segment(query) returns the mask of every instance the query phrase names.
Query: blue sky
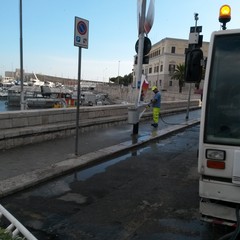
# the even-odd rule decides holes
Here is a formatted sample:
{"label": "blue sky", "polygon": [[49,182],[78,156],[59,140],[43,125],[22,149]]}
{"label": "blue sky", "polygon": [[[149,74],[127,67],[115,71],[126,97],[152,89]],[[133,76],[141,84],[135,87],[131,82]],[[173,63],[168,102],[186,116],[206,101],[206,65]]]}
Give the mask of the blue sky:
{"label": "blue sky", "polygon": [[[62,77],[68,77],[77,79],[78,63],[78,48],[74,46],[73,42],[74,38],[74,20],[75,16],[89,20],[89,45],[88,49],[82,49],[81,74],[82,79],[90,80],[107,81],[109,77],[116,77],[118,74],[122,76],[131,72],[133,64],[133,57],[135,53],[135,44],[138,38],[137,25],[137,0],[22,0],[23,4],[23,63],[25,71],[52,75]],[[173,0],[167,1],[155,0],[155,17],[153,26],[148,36],[153,44],[166,37],[188,39],[190,26],[194,26],[194,12],[199,13],[199,18],[198,25],[204,27],[202,32],[204,41],[209,41],[212,32],[221,29],[218,20],[219,8],[224,4],[229,4],[232,9],[232,21],[226,25],[228,29],[236,28],[240,28],[240,2],[235,0],[203,0],[199,1],[193,0]],[[1,58],[0,59],[0,75],[4,75],[4,71],[10,71],[20,67],[19,32],[19,0],[1,0],[0,29],[1,42],[0,47]]]}

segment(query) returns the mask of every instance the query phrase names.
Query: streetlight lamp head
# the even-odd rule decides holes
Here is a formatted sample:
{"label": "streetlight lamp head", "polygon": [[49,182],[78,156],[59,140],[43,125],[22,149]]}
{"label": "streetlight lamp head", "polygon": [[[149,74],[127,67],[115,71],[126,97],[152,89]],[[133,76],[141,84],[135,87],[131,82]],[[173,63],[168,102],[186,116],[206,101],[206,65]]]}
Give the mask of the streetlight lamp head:
{"label": "streetlight lamp head", "polygon": [[194,17],[197,22],[199,20],[198,16],[199,14],[198,13],[194,13]]}

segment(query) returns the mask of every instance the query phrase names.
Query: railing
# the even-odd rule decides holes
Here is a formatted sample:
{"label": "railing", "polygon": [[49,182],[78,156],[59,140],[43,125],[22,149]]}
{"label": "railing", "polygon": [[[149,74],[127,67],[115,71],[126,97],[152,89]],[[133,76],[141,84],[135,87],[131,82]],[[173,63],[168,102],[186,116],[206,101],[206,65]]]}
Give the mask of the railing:
{"label": "railing", "polygon": [[15,217],[9,212],[0,204],[0,220],[4,217],[8,220],[9,224],[5,229],[5,232],[10,234],[13,238],[20,237],[22,237],[22,239],[31,240],[37,240],[37,238],[32,235]]}

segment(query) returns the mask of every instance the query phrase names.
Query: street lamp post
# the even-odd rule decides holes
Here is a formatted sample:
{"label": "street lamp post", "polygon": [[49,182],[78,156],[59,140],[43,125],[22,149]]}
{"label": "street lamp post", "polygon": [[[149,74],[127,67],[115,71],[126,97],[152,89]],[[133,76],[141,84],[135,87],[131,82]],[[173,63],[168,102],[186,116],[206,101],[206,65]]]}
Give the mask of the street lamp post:
{"label": "street lamp post", "polygon": [[103,71],[103,83],[105,80],[106,71],[109,69],[107,68],[105,68]]}
{"label": "street lamp post", "polygon": [[120,61],[118,61],[118,86],[119,84],[119,76],[120,72],[119,74],[120,68]]}
{"label": "street lamp post", "polygon": [[21,97],[20,102],[21,110],[24,110],[24,99],[23,82],[23,45],[22,28],[22,0],[20,0],[20,71],[21,87]]}

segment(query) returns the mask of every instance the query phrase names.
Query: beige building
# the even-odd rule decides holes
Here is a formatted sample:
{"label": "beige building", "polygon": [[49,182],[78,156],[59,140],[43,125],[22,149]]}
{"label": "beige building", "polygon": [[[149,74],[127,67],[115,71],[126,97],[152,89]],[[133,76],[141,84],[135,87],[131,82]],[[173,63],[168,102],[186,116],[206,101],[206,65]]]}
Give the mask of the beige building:
{"label": "beige building", "polygon": [[[169,38],[164,38],[152,46],[150,53],[148,54],[149,58],[149,64],[143,64],[143,72],[147,77],[150,87],[155,85],[161,90],[177,92],[179,88],[177,80],[171,80],[170,73],[175,70],[177,65],[185,63],[185,49],[188,48],[188,40],[183,39]],[[205,59],[207,57],[208,51],[209,42],[202,42],[202,50]],[[136,70],[136,65],[134,65],[134,70]]]}

